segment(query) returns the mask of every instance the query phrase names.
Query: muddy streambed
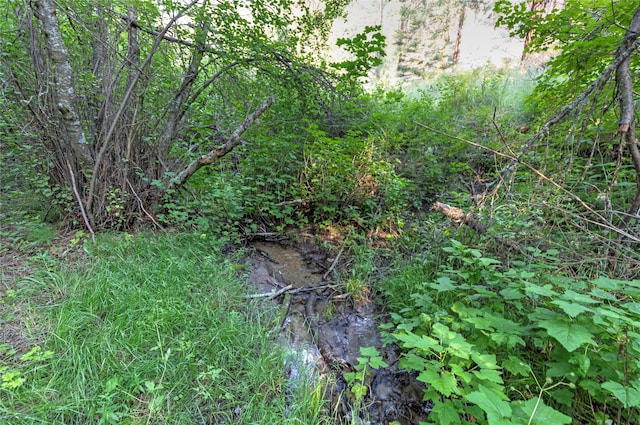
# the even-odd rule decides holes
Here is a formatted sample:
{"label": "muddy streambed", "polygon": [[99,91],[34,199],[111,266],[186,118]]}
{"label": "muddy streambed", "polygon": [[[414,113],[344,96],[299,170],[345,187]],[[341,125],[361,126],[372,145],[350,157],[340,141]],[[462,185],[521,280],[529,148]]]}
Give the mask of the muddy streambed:
{"label": "muddy streambed", "polygon": [[[249,279],[255,293],[249,296],[282,305],[280,340],[293,353],[285,371],[292,386],[300,379],[307,379],[315,385],[327,385],[326,392],[332,403],[331,410],[335,414],[337,423],[386,424],[393,422],[404,424],[416,424],[427,419],[431,404],[422,400],[424,386],[411,375],[398,369],[398,352],[396,347],[383,345],[378,329],[374,304],[356,306],[331,279],[331,268],[338,262],[316,246],[304,244],[293,246],[277,243],[260,241],[251,243],[251,254],[248,260],[250,267]],[[372,371],[365,381],[368,391],[359,409],[353,409],[353,398],[343,374],[355,371],[361,347],[376,347],[389,367]]]}

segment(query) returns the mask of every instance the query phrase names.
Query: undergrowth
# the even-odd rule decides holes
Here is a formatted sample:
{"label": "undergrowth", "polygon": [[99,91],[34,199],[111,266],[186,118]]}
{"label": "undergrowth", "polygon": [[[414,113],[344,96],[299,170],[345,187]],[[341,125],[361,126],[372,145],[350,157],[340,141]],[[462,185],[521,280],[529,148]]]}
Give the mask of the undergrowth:
{"label": "undergrowth", "polygon": [[637,331],[640,321],[640,280],[624,281],[604,277],[566,276],[559,272],[558,250],[531,250],[531,261],[513,261],[510,267],[502,267],[502,261],[485,256],[481,251],[453,240],[442,249],[447,259],[434,268],[433,258],[412,262],[396,271],[381,285],[391,312],[391,321],[386,325],[387,341],[397,343],[404,350],[399,367],[417,373],[417,379],[427,384],[424,397],[435,403],[428,422],[435,424],[457,424],[469,422],[484,424],[603,424],[607,423],[632,424],[638,422],[640,403],[640,335]]}

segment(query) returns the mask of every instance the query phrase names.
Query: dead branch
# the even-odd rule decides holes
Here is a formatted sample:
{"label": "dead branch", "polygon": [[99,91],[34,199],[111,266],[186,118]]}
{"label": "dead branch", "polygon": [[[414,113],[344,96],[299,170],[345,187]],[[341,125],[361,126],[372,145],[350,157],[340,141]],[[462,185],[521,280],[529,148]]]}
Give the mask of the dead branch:
{"label": "dead branch", "polygon": [[344,250],[344,245],[339,251],[329,268],[327,270],[322,277],[323,282],[324,281],[335,267],[336,266],[339,259]]}
{"label": "dead branch", "polygon": [[244,298],[249,299],[257,298],[261,298],[274,299],[283,294],[288,292],[289,291],[295,287],[291,284],[277,290],[275,290],[268,293],[262,293],[246,295]]}
{"label": "dead branch", "polygon": [[465,224],[474,230],[479,233],[486,233],[486,227],[473,217],[471,213],[465,214],[463,210],[457,207],[455,207],[436,201],[431,209],[441,213],[447,217],[453,222],[459,225]]}
{"label": "dead branch", "polygon": [[175,178],[171,179],[167,185],[169,190],[182,186],[194,173],[202,167],[213,163],[228,153],[243,142],[242,136],[254,122],[258,118],[271,106],[274,100],[274,96],[270,96],[260,105],[256,109],[252,114],[248,115],[245,119],[232,134],[225,143],[207,153],[197,158],[185,167]]}
{"label": "dead branch", "polygon": [[92,242],[96,243],[95,242],[95,235],[84,207],[82,200],[78,191],[75,176],[69,160],[66,161],[67,165],[70,175],[70,179],[72,184],[72,188],[80,209],[85,225],[89,231],[92,237]]}
{"label": "dead branch", "polygon": [[138,203],[139,207],[145,214],[154,224],[154,225],[160,229],[160,230],[165,231],[164,227],[160,225],[154,217],[145,209],[143,205],[144,205],[141,199],[138,195],[133,186],[130,182],[129,179],[126,179],[126,183],[127,183],[132,193],[136,199]]}
{"label": "dead branch", "polygon": [[306,199],[293,199],[295,200],[285,201],[284,201],[274,204],[274,206],[281,206],[294,205],[298,205],[303,204],[308,202],[308,200]]}

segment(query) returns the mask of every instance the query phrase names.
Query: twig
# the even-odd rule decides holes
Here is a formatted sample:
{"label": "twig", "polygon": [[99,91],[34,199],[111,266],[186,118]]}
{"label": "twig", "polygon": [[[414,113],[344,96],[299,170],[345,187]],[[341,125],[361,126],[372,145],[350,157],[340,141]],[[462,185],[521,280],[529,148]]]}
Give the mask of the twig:
{"label": "twig", "polygon": [[70,162],[66,160],[67,166],[70,173],[72,188],[77,200],[84,222],[92,237],[92,242],[95,243],[95,234],[91,226],[86,212],[80,196],[77,188],[75,176],[72,169]]}
{"label": "twig", "polygon": [[165,231],[165,230],[148,211],[144,208],[142,200],[140,198],[133,187],[128,178],[126,180],[127,183],[138,203],[140,208],[152,221],[160,230]]}
{"label": "twig", "polygon": [[323,282],[324,281],[335,267],[340,257],[344,250],[344,245],[340,250],[336,256],[336,257],[328,269],[324,274],[322,277]]}
{"label": "twig", "polygon": [[133,75],[123,98],[115,114],[111,119],[111,123],[103,140],[103,144],[97,154],[93,166],[92,175],[89,186],[89,191],[87,199],[88,208],[91,209],[99,172],[98,172],[107,149],[111,138],[116,130],[119,120],[132,97],[143,72],[148,68],[155,54],[159,49],[162,38],[169,30],[177,20],[185,14],[187,10],[197,3],[197,0],[193,0],[192,2],[184,7],[182,11],[172,18],[164,27],[157,36],[145,60],[138,70]]}
{"label": "twig", "polygon": [[262,298],[273,299],[285,293],[294,287],[292,284],[289,285],[278,290],[267,293],[253,294],[247,295],[243,298],[249,299]]}
{"label": "twig", "polygon": [[578,196],[563,187],[552,179],[548,177],[534,167],[518,158],[512,156],[495,150],[472,141],[445,133],[418,122],[414,121],[417,125],[448,137],[454,140],[458,140],[493,153],[500,156],[504,157],[523,165],[535,174],[555,187],[576,201],[586,210],[602,221],[600,222],[585,218],[586,221],[604,228],[626,237],[635,242],[640,242],[640,237],[635,236],[616,226],[599,213],[592,208]]}

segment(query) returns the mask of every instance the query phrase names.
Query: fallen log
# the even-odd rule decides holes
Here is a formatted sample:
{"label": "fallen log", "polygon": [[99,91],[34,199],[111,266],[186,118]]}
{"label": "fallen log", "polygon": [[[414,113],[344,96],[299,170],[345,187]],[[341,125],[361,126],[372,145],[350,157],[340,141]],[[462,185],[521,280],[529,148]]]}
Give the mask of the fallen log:
{"label": "fallen log", "polygon": [[441,213],[449,218],[453,222],[459,225],[463,224],[468,226],[479,233],[484,233],[487,231],[486,227],[472,216],[472,213],[465,214],[463,210],[457,207],[455,207],[436,201],[433,205],[431,209]]}

